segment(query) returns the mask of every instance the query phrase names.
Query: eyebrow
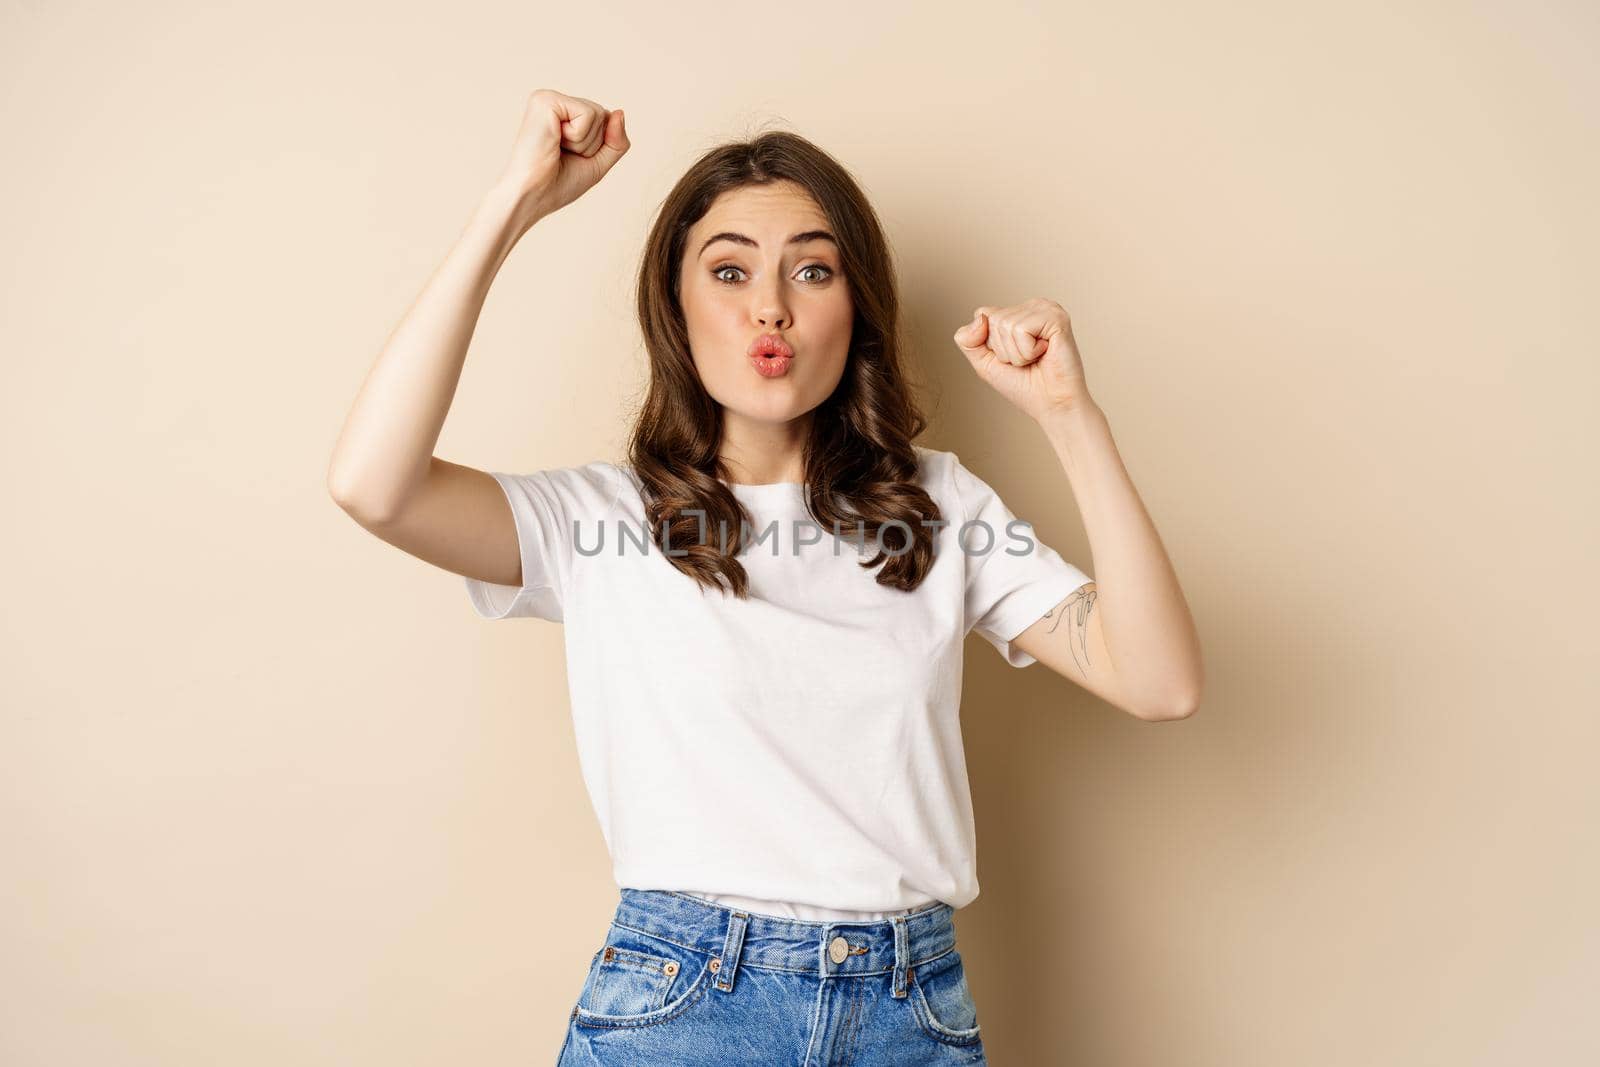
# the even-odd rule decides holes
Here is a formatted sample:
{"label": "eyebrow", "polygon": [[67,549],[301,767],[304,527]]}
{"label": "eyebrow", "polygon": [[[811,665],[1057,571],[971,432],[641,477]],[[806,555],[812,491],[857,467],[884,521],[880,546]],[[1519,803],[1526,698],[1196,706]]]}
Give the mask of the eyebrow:
{"label": "eyebrow", "polygon": [[[713,243],[724,240],[759,249],[759,243],[747,236],[739,233],[726,231],[712,235],[704,242],[698,254],[703,255],[706,249]],[[819,229],[800,232],[788,238],[786,245],[801,244],[817,240],[825,240],[837,246],[837,241],[829,231]]]}

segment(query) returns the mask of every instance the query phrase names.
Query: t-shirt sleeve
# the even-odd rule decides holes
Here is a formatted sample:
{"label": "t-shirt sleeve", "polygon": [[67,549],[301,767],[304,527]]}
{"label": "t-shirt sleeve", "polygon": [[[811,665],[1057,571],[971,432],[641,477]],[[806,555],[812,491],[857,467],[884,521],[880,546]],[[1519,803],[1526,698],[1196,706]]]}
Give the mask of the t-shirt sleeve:
{"label": "t-shirt sleeve", "polygon": [[[574,543],[585,517],[596,513],[596,503],[604,490],[591,469],[561,468],[522,473],[490,472],[506,496],[515,525],[522,570],[522,586],[503,585],[467,577],[465,583],[472,607],[481,618],[494,620],[527,616],[562,622],[574,561]],[[590,531],[585,536],[592,541],[595,535]]]}
{"label": "t-shirt sleeve", "polygon": [[1013,667],[1027,667],[1037,660],[1011,643],[1016,636],[1092,578],[1037,537],[1030,524],[1016,518],[994,490],[952,455],[952,467],[956,490],[963,509],[958,546],[966,565],[965,624],[968,631],[976,629]]}

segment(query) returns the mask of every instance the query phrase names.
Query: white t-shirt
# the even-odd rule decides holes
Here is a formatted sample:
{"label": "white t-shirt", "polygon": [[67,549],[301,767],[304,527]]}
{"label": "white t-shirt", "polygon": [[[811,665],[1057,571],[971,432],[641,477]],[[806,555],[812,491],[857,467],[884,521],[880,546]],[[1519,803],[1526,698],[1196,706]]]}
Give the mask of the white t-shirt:
{"label": "white t-shirt", "polygon": [[1016,668],[1036,662],[1009,641],[1091,578],[1037,538],[954,453],[918,447],[921,483],[943,511],[935,562],[916,591],[904,592],[877,584],[858,548],[808,516],[800,482],[730,486],[751,514],[751,535],[767,534],[739,557],[749,575],[749,599],[701,587],[670,564],[649,535],[637,474],[608,461],[522,474],[495,473],[514,514],[523,570],[522,588],[465,579],[472,605],[483,618],[536,617],[564,623],[568,685],[581,771],[621,887],[674,890],[754,911],[812,919],[888,917],[937,900],[960,909],[978,896],[975,831],[959,717],[964,637],[974,628]]}

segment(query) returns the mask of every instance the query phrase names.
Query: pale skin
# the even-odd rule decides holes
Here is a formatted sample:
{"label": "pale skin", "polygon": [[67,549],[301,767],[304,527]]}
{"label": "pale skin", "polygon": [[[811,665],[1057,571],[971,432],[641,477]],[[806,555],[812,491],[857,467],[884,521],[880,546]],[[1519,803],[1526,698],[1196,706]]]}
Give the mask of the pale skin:
{"label": "pale skin", "polygon": [[[738,483],[802,482],[802,451],[814,410],[833,392],[843,374],[851,340],[855,308],[826,216],[803,188],[787,181],[733,190],[718,197],[688,234],[680,270],[680,290],[693,358],[705,388],[723,408],[723,434],[718,455]],[[757,336],[770,332],[782,336],[795,353],[787,375],[765,379],[750,368],[746,349]]]}
{"label": "pale skin", "polygon": [[398,548],[446,570],[500,584],[521,585],[521,564],[513,518],[502,490],[488,472],[444,460],[433,454],[457,387],[469,343],[489,287],[513,247],[538,221],[575,200],[600,180],[630,148],[624,113],[585,99],[541,88],[530,95],[505,169],[480,200],[458,240],[393,331],[361,387],[337,440],[326,476],[331,496],[361,526]]}
{"label": "pale skin", "polygon": [[1018,635],[1012,643],[1058,673],[1144,721],[1185,719],[1199,709],[1204,675],[1198,633],[1172,565],[1117,450],[1106,415],[1090,396],[1067,311],[1056,301],[1036,298],[1008,307],[981,306],[952,337],[976,374],[1043,429],[1057,456],[1085,523],[1096,577]]}
{"label": "pale skin", "polygon": [[[487,472],[433,455],[487,291],[512,248],[537,222],[592,189],[630,147],[622,111],[546,89],[531,95],[506,169],[481,200],[456,243],[404,316],[366,376],[339,436],[328,470],[329,493],[360,525],[392,545],[453,573],[519,587],[521,564],[514,522],[502,490]],[[1030,626],[1013,642],[1046,666],[1138,718],[1150,721],[1184,718],[1198,707],[1202,677],[1198,638],[1170,562],[1116,451],[1105,416],[1089,397],[1065,310],[1052,301],[1034,300],[1008,308],[980,308],[955,339],[981,378],[1041,425],[1056,451],[1087,528],[1097,578]],[[680,285],[693,358],[706,388],[725,411],[720,457],[735,482],[757,484],[803,481],[801,451],[812,413],[841,379],[851,340],[853,307],[838,255],[819,207],[801,187],[782,182],[725,193],[692,229],[680,268]],[[749,367],[746,351],[752,338],[776,331],[792,345],[796,357],[783,378],[762,378]]]}

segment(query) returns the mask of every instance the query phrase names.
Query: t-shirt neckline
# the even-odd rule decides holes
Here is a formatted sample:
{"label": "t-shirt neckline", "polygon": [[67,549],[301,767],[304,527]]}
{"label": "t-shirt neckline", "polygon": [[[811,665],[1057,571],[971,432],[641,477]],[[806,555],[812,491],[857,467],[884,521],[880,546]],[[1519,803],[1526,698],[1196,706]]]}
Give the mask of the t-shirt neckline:
{"label": "t-shirt neckline", "polygon": [[756,496],[780,498],[801,496],[805,483],[801,482],[747,483],[734,483],[723,481],[723,484],[736,493]]}

